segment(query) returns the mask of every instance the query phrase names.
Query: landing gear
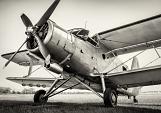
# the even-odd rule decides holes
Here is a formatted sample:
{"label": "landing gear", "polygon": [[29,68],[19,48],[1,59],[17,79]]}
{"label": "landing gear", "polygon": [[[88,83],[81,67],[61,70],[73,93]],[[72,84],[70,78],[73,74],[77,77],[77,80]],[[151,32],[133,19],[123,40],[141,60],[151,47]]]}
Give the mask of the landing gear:
{"label": "landing gear", "polygon": [[100,75],[102,85],[102,89],[104,94],[103,101],[104,99],[104,105],[107,107],[115,107],[117,104],[117,94],[115,89],[109,88],[111,87],[106,88],[104,77],[104,75],[102,75],[101,77]]}
{"label": "landing gear", "polygon": [[105,92],[104,93],[104,103],[106,107],[115,107],[117,104],[117,95],[116,91],[110,88],[106,88]]}
{"label": "landing gear", "polygon": [[[34,96],[34,103],[46,104],[45,103],[47,102],[48,98],[49,98],[60,93],[64,91],[72,88],[80,84],[81,83],[77,83],[73,85],[69,86],[66,88],[59,91],[56,90],[58,89],[71,79],[71,77],[70,77],[66,79],[57,79],[56,79],[51,86],[48,91],[42,90],[37,91]],[[60,84],[56,86],[56,85],[59,81]],[[60,81],[62,80],[62,82]]]}
{"label": "landing gear", "polygon": [[47,93],[46,92],[45,90],[39,90],[35,93],[34,98],[34,103],[35,103],[45,104],[47,102],[48,98],[43,96]]}

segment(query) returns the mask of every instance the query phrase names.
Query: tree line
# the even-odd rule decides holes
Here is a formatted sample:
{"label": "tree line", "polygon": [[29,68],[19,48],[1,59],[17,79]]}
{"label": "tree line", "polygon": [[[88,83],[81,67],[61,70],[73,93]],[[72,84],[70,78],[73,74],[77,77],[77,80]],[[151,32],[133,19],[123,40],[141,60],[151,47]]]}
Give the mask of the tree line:
{"label": "tree line", "polygon": [[12,88],[4,87],[0,87],[0,94],[34,94],[35,92],[36,91],[32,88],[25,88],[21,91],[17,91],[10,89]]}

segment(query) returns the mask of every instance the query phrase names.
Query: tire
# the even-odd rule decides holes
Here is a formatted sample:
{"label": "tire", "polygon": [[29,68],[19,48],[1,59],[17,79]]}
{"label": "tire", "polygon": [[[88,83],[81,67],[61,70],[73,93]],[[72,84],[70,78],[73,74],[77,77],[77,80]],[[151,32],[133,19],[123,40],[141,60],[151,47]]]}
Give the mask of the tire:
{"label": "tire", "polygon": [[117,104],[117,95],[116,91],[110,88],[107,88],[104,93],[104,103],[106,107],[115,107]]}
{"label": "tire", "polygon": [[46,93],[46,91],[44,90],[39,90],[35,93],[34,98],[34,103],[45,104],[47,102],[48,98],[46,96],[45,98],[43,97]]}

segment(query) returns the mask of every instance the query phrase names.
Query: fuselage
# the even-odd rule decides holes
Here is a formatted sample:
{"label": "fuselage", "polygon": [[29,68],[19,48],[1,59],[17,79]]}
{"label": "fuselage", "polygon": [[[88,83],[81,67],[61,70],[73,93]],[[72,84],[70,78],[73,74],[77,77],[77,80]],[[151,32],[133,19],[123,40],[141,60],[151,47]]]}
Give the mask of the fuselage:
{"label": "fuselage", "polygon": [[[102,54],[108,51],[109,51],[102,43],[98,42],[97,41],[96,36],[92,38],[87,36],[85,40],[83,38],[84,36],[81,38],[66,30],[57,25],[53,22],[49,20],[47,23],[48,23],[48,31],[44,40],[42,41],[44,42],[52,57],[52,59],[55,63],[56,62],[62,66],[64,70],[65,71],[69,73],[77,73],[78,75],[89,76],[93,73],[98,73],[103,72],[109,70],[110,68],[111,63],[117,58],[115,57],[113,57],[106,60],[103,59]],[[37,52],[38,50],[38,48],[35,48],[29,51],[33,52]],[[70,56],[70,58],[66,59],[69,54]]]}

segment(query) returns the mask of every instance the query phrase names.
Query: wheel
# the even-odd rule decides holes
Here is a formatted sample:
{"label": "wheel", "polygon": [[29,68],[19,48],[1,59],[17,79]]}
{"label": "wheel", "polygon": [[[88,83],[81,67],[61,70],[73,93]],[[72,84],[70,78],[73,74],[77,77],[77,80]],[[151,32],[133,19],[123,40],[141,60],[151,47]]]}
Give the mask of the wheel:
{"label": "wheel", "polygon": [[48,98],[43,96],[47,93],[46,92],[45,90],[39,90],[35,93],[34,98],[34,103],[38,103],[43,104],[47,102]]}
{"label": "wheel", "polygon": [[104,103],[106,107],[115,107],[117,104],[117,95],[116,91],[110,88],[107,88],[104,93]]}

